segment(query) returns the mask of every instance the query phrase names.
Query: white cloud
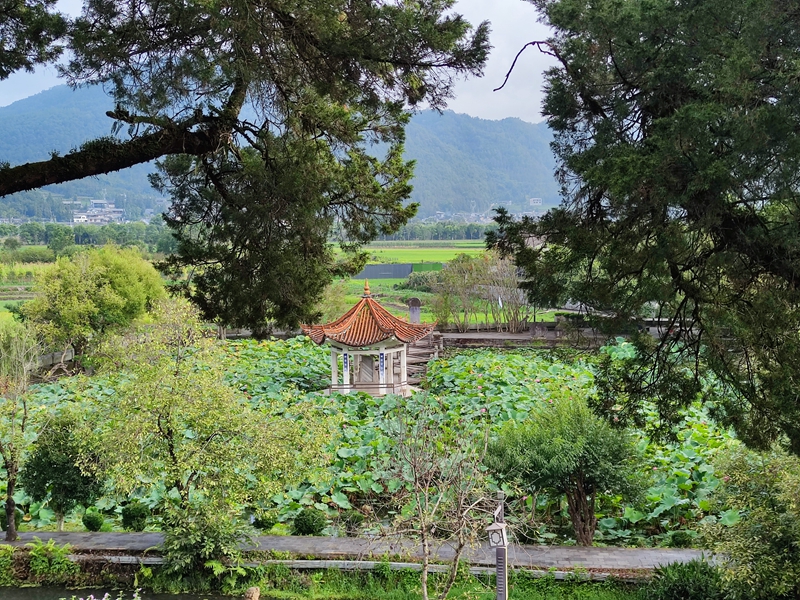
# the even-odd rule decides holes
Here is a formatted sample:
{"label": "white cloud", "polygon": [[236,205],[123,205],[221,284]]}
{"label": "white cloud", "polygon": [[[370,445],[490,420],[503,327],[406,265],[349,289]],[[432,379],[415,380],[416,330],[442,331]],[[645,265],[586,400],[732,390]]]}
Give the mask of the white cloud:
{"label": "white cloud", "polygon": [[449,103],[449,108],[455,111],[486,119],[500,119],[508,117],[517,117],[530,122],[542,121],[541,111],[543,72],[555,63],[553,58],[543,54],[533,47],[529,47],[520,57],[505,87],[497,92],[491,91],[501,85],[517,53],[528,42],[547,39],[550,35],[549,29],[538,21],[538,12],[530,3],[522,0],[457,0],[455,11],[461,13],[474,25],[488,19],[491,23],[490,41],[493,47],[482,78],[459,82],[455,87],[456,98]]}

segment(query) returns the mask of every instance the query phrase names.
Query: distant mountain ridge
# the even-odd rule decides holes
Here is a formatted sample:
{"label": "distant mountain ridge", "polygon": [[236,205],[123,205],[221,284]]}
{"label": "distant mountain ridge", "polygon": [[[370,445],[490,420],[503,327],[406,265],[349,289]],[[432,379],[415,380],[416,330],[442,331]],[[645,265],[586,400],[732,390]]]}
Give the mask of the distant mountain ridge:
{"label": "distant mountain ridge", "polygon": [[[525,210],[531,198],[541,198],[544,207],[558,204],[558,188],[553,176],[555,165],[549,146],[552,137],[545,124],[533,124],[511,118],[500,121],[485,120],[447,111],[442,114],[428,111],[414,115],[407,129],[406,157],[416,161],[412,200],[420,204],[419,216],[424,217],[440,212],[482,213],[494,206],[502,205],[518,210]],[[0,160],[15,164],[48,159],[53,151],[64,154],[88,140],[111,134],[112,120],[104,114],[113,108],[113,102],[100,87],[72,89],[67,86],[58,86],[0,108]],[[67,196],[98,196],[104,189],[113,195],[157,197],[146,177],[154,168],[149,164],[102,176],[48,187],[46,191]],[[9,199],[0,200],[1,207]]]}

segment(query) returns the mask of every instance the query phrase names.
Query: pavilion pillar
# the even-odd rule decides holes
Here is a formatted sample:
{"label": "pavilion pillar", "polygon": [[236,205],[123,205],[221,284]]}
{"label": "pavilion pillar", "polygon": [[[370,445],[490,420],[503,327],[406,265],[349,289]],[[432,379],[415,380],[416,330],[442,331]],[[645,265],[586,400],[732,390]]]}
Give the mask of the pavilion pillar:
{"label": "pavilion pillar", "polygon": [[388,382],[391,386],[391,393],[394,393],[394,351],[388,353]]}
{"label": "pavilion pillar", "polygon": [[404,387],[407,386],[407,346],[404,344],[400,352],[400,382]]}
{"label": "pavilion pillar", "polygon": [[338,359],[337,354],[335,350],[331,349],[331,386],[335,388],[338,384]]}
{"label": "pavilion pillar", "polygon": [[386,393],[386,359],[385,348],[381,347],[379,350],[379,388],[381,396]]}
{"label": "pavilion pillar", "polygon": [[345,393],[349,393],[350,389],[350,375],[351,367],[350,363],[351,357],[346,349],[343,355],[343,384]]}

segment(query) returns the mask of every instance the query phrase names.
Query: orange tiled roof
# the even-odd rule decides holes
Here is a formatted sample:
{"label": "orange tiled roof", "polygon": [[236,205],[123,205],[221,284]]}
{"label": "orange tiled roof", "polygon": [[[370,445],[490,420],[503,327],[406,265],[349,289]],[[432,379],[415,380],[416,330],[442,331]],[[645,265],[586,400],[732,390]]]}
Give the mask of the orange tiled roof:
{"label": "orange tiled roof", "polygon": [[435,324],[412,324],[391,314],[370,295],[368,282],[366,282],[364,295],[358,303],[337,320],[323,325],[301,325],[301,330],[319,345],[327,339],[352,347],[370,346],[393,337],[404,343],[412,343],[424,337],[433,331]]}

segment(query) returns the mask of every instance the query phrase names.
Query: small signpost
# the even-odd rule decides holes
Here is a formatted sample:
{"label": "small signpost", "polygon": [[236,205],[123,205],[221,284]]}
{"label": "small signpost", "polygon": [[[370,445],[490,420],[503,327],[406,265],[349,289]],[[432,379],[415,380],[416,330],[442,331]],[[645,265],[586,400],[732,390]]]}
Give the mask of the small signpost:
{"label": "small signpost", "polygon": [[494,512],[494,522],[485,529],[489,535],[489,543],[496,551],[496,582],[497,589],[496,600],[508,600],[508,584],[507,550],[508,542],[506,528],[507,527],[504,518],[504,493],[500,490],[497,494],[498,501],[498,505]]}

